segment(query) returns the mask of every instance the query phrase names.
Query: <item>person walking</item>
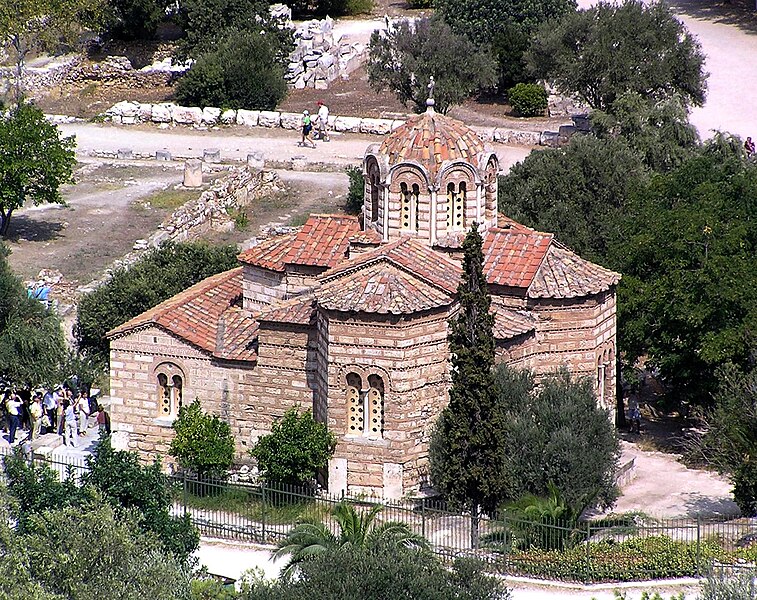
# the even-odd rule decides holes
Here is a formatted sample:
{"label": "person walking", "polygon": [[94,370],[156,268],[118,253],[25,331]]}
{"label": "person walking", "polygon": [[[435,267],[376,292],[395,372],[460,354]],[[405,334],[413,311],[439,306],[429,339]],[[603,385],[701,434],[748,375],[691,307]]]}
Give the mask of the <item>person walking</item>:
{"label": "person walking", "polygon": [[78,414],[79,422],[78,429],[80,437],[86,436],[88,425],[88,419],[90,412],[88,399],[85,393],[77,398]]}
{"label": "person walking", "polygon": [[322,99],[318,101],[317,127],[318,138],[322,141],[328,142],[330,139],[328,133],[328,127],[329,109]]}
{"label": "person walking", "polygon": [[42,404],[47,418],[46,433],[50,433],[56,431],[56,419],[57,405],[56,396],[51,390],[47,390],[44,395]]}
{"label": "person walking", "polygon": [[312,138],[312,121],[308,110],[304,110],[302,118],[302,136],[300,146],[310,145],[310,147],[315,148],[316,146]]}
{"label": "person walking", "polygon": [[105,411],[103,405],[99,404],[98,406],[96,419],[97,421],[99,432],[101,438],[105,435],[110,435],[110,424],[108,415]]}
{"label": "person walking", "polygon": [[65,445],[72,447],[77,447],[77,419],[73,404],[69,398],[65,398],[63,402],[63,419],[65,431],[64,440]]}
{"label": "person walking", "polygon": [[9,436],[8,440],[11,445],[14,445],[16,433],[20,425],[20,411],[22,406],[22,402],[15,392],[11,392],[6,402],[6,406],[9,423]]}

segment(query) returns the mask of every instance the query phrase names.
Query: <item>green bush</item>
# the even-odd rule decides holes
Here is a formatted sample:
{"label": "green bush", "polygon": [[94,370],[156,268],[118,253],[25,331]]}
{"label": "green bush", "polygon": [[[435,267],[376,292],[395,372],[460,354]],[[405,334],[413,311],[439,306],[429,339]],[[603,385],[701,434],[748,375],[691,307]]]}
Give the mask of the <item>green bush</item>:
{"label": "green bush", "polygon": [[238,109],[250,109],[273,110],[286,94],[287,88],[284,79],[284,69],[277,58],[278,48],[275,37],[263,32],[235,32],[228,35],[213,49],[201,55],[177,84],[175,95],[178,101],[185,105],[205,107],[210,106]]}
{"label": "green bush", "polygon": [[160,0],[109,0],[109,17],[107,25],[110,34],[117,39],[126,40],[138,40],[153,39],[158,28],[165,17],[165,3]]}
{"label": "green bush", "polygon": [[752,459],[744,461],[735,471],[733,477],[734,488],[733,489],[734,500],[739,507],[743,515],[749,517],[757,517],[757,460]]}
{"label": "green bush", "polygon": [[345,206],[346,212],[350,214],[358,214],[362,211],[364,199],[365,187],[362,171],[359,167],[351,166],[346,169],[349,180],[349,186]]}
{"label": "green bush", "polygon": [[520,83],[508,90],[508,99],[510,104],[517,115],[525,117],[538,116],[542,116],[547,107],[547,93],[543,86],[538,84],[526,83]]}
{"label": "green bush", "polygon": [[176,458],[181,467],[192,471],[200,477],[223,477],[232,464],[234,455],[234,441],[229,424],[223,421],[216,415],[209,414],[202,411],[199,400],[195,400],[191,405],[180,407],[177,419],[172,423],[175,434],[170,446],[169,453]]}
{"label": "green bush", "polygon": [[250,450],[250,454],[257,460],[260,473],[268,483],[300,486],[312,483],[318,471],[326,467],[336,447],[336,439],[324,424],[315,421],[310,410],[299,414],[296,408],[292,408],[286,412],[282,418],[274,423],[270,434],[261,437],[255,446]]}
{"label": "green bush", "polygon": [[434,0],[408,0],[408,6],[413,9],[419,9],[432,8],[434,5]]}

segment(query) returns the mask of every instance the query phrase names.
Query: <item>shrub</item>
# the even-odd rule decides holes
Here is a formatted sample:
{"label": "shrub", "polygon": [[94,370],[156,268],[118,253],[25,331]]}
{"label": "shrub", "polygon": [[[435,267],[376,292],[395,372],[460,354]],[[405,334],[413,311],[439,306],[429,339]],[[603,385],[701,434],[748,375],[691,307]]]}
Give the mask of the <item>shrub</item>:
{"label": "shrub", "polygon": [[408,0],[408,6],[413,9],[419,9],[432,8],[434,5],[434,0]]}
{"label": "shrub", "polygon": [[230,426],[216,415],[207,414],[202,411],[199,400],[195,400],[191,405],[180,407],[178,417],[173,424],[175,436],[170,445],[169,453],[176,458],[181,467],[192,471],[200,477],[222,477],[232,464],[234,455],[234,442]]}
{"label": "shrub", "polygon": [[702,585],[701,593],[696,600],[757,600],[757,586],[754,580],[755,572],[749,569],[744,569],[743,571],[728,577],[710,575]]}
{"label": "shrub", "polygon": [[186,74],[179,80],[176,90],[176,99],[185,105],[226,107],[233,109],[252,109],[273,110],[286,94],[286,84],[284,80],[284,70],[277,58],[278,47],[276,37],[263,32],[233,32],[220,41],[217,47],[201,55]]}
{"label": "shrub", "polygon": [[159,0],[109,0],[110,15],[108,29],[113,37],[123,40],[136,40],[153,39],[158,28],[165,17],[165,3]]}
{"label": "shrub", "polygon": [[517,115],[525,117],[538,116],[542,116],[547,107],[547,93],[543,86],[538,84],[526,83],[520,83],[508,90],[508,99],[510,104]]}
{"label": "shrub", "polygon": [[350,214],[358,214],[362,211],[364,198],[364,192],[365,186],[362,171],[359,167],[351,166],[346,169],[349,180],[349,186],[345,206],[345,210]]}
{"label": "shrub", "polygon": [[336,439],[324,424],[315,421],[310,410],[300,414],[293,408],[286,412],[281,419],[273,423],[271,434],[262,436],[249,453],[257,460],[260,473],[268,483],[295,485],[311,484],[315,478],[317,471],[325,467],[333,454],[336,446]]}
{"label": "shrub", "polygon": [[757,517],[757,460],[752,459],[744,462],[734,471],[733,480],[734,486],[733,490],[734,500],[739,507],[743,515],[749,517]]}

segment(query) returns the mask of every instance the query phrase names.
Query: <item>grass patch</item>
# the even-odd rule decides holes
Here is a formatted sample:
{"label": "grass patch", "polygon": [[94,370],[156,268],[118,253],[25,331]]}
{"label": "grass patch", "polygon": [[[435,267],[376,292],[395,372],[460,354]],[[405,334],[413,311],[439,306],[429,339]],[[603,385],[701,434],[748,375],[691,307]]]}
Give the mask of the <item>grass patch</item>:
{"label": "grass patch", "polygon": [[179,501],[186,501],[186,505],[190,508],[201,510],[227,513],[240,516],[247,519],[260,522],[264,521],[268,524],[294,524],[304,521],[322,521],[330,512],[328,506],[318,503],[313,499],[303,498],[297,502],[285,503],[271,502],[267,500],[264,504],[259,488],[251,491],[240,488],[226,487],[218,490],[218,493],[201,496],[190,493],[183,497],[179,489]]}
{"label": "grass patch", "polygon": [[291,227],[299,227],[304,225],[310,216],[309,212],[305,213],[293,215],[288,221],[287,225]]}
{"label": "grass patch", "polygon": [[139,202],[144,205],[149,205],[154,208],[173,211],[187,202],[198,198],[198,191],[168,188],[154,193],[143,198]]}

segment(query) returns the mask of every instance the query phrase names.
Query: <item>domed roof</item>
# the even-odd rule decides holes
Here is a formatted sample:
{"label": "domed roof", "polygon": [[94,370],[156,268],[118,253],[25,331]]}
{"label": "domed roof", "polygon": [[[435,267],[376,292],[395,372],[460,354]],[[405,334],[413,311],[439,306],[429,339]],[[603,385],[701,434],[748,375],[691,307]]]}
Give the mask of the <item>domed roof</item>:
{"label": "domed roof", "polygon": [[426,112],[410,119],[396,129],[383,140],[378,152],[388,156],[389,166],[408,161],[414,161],[425,167],[432,176],[437,174],[442,163],[449,160],[465,160],[477,166],[476,156],[484,150],[484,144],[480,137],[463,123],[440,114],[429,108]]}

